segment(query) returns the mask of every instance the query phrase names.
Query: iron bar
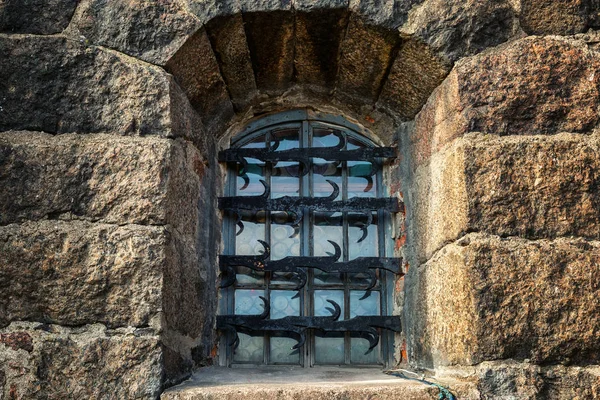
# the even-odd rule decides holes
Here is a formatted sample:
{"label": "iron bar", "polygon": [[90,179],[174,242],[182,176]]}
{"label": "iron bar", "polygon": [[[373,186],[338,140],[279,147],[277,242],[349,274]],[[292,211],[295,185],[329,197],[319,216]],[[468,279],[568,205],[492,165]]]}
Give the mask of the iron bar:
{"label": "iron bar", "polygon": [[341,255],[341,249],[335,242],[327,240],[335,248],[332,256],[289,256],[279,260],[269,260],[270,254],[270,246],[264,241],[258,240],[265,249],[262,255],[219,255],[219,262],[220,269],[224,276],[220,287],[227,287],[235,283],[236,273],[235,267],[246,267],[255,271],[284,272],[293,273],[298,282],[295,290],[301,289],[307,283],[307,275],[304,268],[320,270],[329,273],[367,273],[371,279],[370,283],[365,290],[371,290],[377,282],[376,269],[381,269],[389,271],[402,277],[401,267],[402,259],[387,257],[361,257],[345,262],[339,262]]}
{"label": "iron bar", "polygon": [[337,332],[351,332],[356,333],[369,341],[369,348],[366,354],[373,350],[379,342],[380,333],[377,328],[401,332],[401,324],[399,316],[357,316],[347,320],[338,320],[341,314],[341,307],[334,300],[327,300],[334,308],[327,308],[332,314],[328,316],[288,316],[278,319],[268,319],[270,312],[270,303],[265,297],[260,296],[264,303],[264,312],[259,315],[217,315],[217,328],[228,333],[231,339],[228,344],[235,347],[239,344],[238,330],[281,332],[291,333],[298,336],[298,343],[291,348],[296,350],[305,344],[307,329],[313,329],[324,333]]}

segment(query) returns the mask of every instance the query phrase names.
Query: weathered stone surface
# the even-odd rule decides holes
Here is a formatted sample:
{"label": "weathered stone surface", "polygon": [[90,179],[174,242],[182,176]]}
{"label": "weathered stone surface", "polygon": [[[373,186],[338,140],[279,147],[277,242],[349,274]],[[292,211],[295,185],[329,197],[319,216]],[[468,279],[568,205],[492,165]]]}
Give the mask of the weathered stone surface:
{"label": "weathered stone surface", "polygon": [[[438,397],[439,389],[420,383],[382,374],[381,370],[356,367],[341,368],[334,366],[317,366],[309,369],[289,367],[266,369],[247,369],[242,372],[237,369],[221,367],[209,367],[200,369],[189,380],[178,386],[165,391],[161,396],[162,400],[236,399],[257,400],[293,399],[298,400],[328,400],[333,399],[356,400],[374,399],[387,400],[397,399],[428,400]],[[439,382],[451,389],[460,399],[471,400],[478,399],[475,383],[465,382],[450,378]]]}
{"label": "weathered stone surface", "polygon": [[600,283],[597,278],[600,271],[600,242],[561,238],[553,240],[530,241],[516,238],[505,239],[481,234],[470,234],[438,251],[427,263],[408,271],[412,284],[407,295],[407,309],[413,321],[409,336],[409,353],[415,362],[425,365],[475,364],[487,360],[514,358],[520,360],[529,359],[535,363],[598,363],[600,356],[598,337],[600,333]]}
{"label": "weathered stone surface", "polygon": [[193,145],[174,147],[171,155],[173,167],[167,197],[167,220],[174,231],[167,253],[168,260],[163,281],[163,306],[168,327],[193,338],[203,335],[201,344],[206,358],[201,361],[207,363],[215,340],[214,320],[216,313],[217,298],[216,294],[217,270],[217,256],[221,240],[220,234],[222,223],[217,205],[217,198],[222,192],[222,181],[221,170],[215,159],[216,150],[212,148],[210,158],[201,157]]}
{"label": "weathered stone surface", "polygon": [[548,34],[565,35],[580,33],[585,31],[588,25],[592,10],[591,10],[593,0],[521,0],[521,7],[520,24],[524,31],[529,34],[540,35]]}
{"label": "weathered stone surface", "polygon": [[485,362],[478,366],[474,374],[477,378],[481,399],[488,400],[503,399],[540,400],[557,400],[592,399],[600,396],[600,366],[576,367],[566,367],[561,365],[553,366],[539,366],[527,363],[510,362]]}
{"label": "weathered stone surface", "polygon": [[67,328],[36,323],[20,322],[0,331],[2,335],[13,335],[28,336],[32,342],[32,349],[16,349],[0,344],[0,376],[4,376],[5,384],[1,387],[0,397],[8,399],[48,399],[83,398],[97,399],[120,398],[155,399],[159,394],[163,383],[162,368],[162,350],[158,336],[150,335],[134,328],[111,331],[100,325],[90,325],[78,328]]}
{"label": "weathered stone surface", "polygon": [[350,10],[357,14],[371,25],[380,26],[391,29],[396,29],[406,22],[410,10],[425,0],[349,0],[349,6]]}
{"label": "weathered stone surface", "polygon": [[222,17],[211,20],[207,26],[207,30],[225,82],[233,103],[237,111],[243,110],[248,104],[251,98],[256,95],[256,85],[242,17],[239,13],[237,15],[229,17]]}
{"label": "weathered stone surface", "polygon": [[433,156],[430,162],[418,168],[415,172],[410,189],[410,203],[412,207],[407,209],[407,219],[409,223],[409,232],[408,237],[412,239],[408,244],[416,246],[416,256],[419,262],[423,262],[448,241],[453,241],[463,233],[469,225],[469,201],[465,179],[465,162],[466,152],[461,143],[451,147],[445,152]]}
{"label": "weathered stone surface", "polygon": [[340,67],[336,84],[337,95],[343,97],[358,98],[374,102],[378,96],[389,67],[394,60],[395,52],[399,39],[397,32],[367,25],[356,16],[351,16],[345,37],[343,41],[340,59]]}
{"label": "weathered stone surface", "polygon": [[293,0],[291,1],[293,9],[298,11],[305,12],[323,11],[328,10],[343,9],[347,9],[349,1],[347,0]]}
{"label": "weathered stone surface", "polygon": [[56,136],[42,133],[13,131],[0,134],[0,185],[4,188],[0,197],[0,226],[24,220],[34,220],[61,216],[99,220],[107,223],[166,224],[167,184],[170,177],[171,162],[181,162],[185,160],[171,160],[170,153],[174,145],[171,140],[155,138],[116,137],[111,135],[76,135],[72,134]]}
{"label": "weathered stone surface", "polygon": [[[193,118],[192,112],[186,112],[182,115],[172,107],[172,96],[177,96],[180,90],[169,75],[160,68],[145,64],[96,47],[89,47],[63,37],[15,36],[0,35],[0,53],[5,55],[0,61],[0,130],[23,129],[59,133],[77,132],[81,133],[110,132],[126,135],[186,136],[194,140],[195,131],[179,132],[179,128],[191,125],[186,121],[178,121],[174,118]],[[186,103],[179,102],[179,107],[185,107]]]}
{"label": "weathered stone surface", "polygon": [[212,133],[222,128],[233,115],[233,107],[207,34],[204,28],[193,35],[166,64],[166,69],[174,75],[177,81],[181,85],[191,104],[198,112],[203,121],[205,127],[208,132]]}
{"label": "weathered stone surface", "polygon": [[162,308],[163,269],[166,262],[168,239],[163,227],[119,226],[88,223],[84,222],[41,221],[0,227],[0,288],[0,326],[6,326],[10,321],[25,320],[73,325],[99,322],[111,326],[145,326]]}
{"label": "weathered stone surface", "polygon": [[296,13],[296,41],[294,62],[295,70],[295,78],[298,83],[317,85],[332,89],[335,83],[338,69],[338,55],[340,51],[340,45],[345,35],[348,22],[348,12],[344,9],[337,9],[307,13],[301,12]]}
{"label": "weathered stone surface", "polygon": [[154,64],[163,65],[187,39],[191,35],[201,26],[200,21],[185,9],[178,0],[143,0],[125,1],[85,0],[78,10],[72,26],[74,35],[82,35],[93,44],[105,46]]}
{"label": "weathered stone surface", "polygon": [[420,260],[425,260],[445,243],[455,240],[464,232],[478,231],[503,236],[518,236],[530,238],[547,238],[572,235],[596,239],[600,239],[600,198],[597,188],[600,183],[600,141],[597,136],[587,137],[575,134],[561,134],[556,136],[518,137],[499,138],[482,135],[469,135],[432,157],[430,163],[419,167],[415,172],[412,216],[413,238],[418,249]]}
{"label": "weathered stone surface", "polygon": [[64,30],[69,23],[79,0],[3,0],[0,4],[0,32],[15,33],[50,34],[58,33]]}
{"label": "weathered stone surface", "polygon": [[275,11],[271,12],[258,12],[248,13],[243,15],[245,29],[257,85],[259,90],[279,94],[290,86],[293,74],[294,54],[294,17],[291,12],[283,11]]}
{"label": "weathered stone surface", "polygon": [[206,24],[211,20],[218,17],[229,16],[241,12],[240,0],[181,0],[182,4],[186,5],[189,10],[199,19],[202,24]]}
{"label": "weathered stone surface", "polygon": [[416,118],[416,128],[413,137],[413,158],[417,166],[453,139],[467,132],[481,132],[505,135],[523,135],[554,134],[562,131],[571,132],[588,132],[597,126],[600,120],[598,109],[600,102],[600,76],[597,72],[600,67],[600,56],[587,48],[583,42],[553,37],[532,37],[513,42],[478,56],[462,60],[439,87],[434,92]]}
{"label": "weathered stone surface", "polygon": [[407,23],[401,27],[400,31],[403,35],[412,36],[426,43],[439,56],[450,62],[454,62],[463,57],[475,54],[504,42],[516,35],[518,31],[518,20],[509,0],[492,0],[488,1],[470,0],[427,0],[416,6],[410,11]]}
{"label": "weathered stone surface", "polygon": [[431,93],[443,80],[449,73],[450,67],[436,57],[426,45],[415,40],[407,40],[402,45],[385,82],[378,101],[394,113],[405,119],[412,119],[425,103]]}

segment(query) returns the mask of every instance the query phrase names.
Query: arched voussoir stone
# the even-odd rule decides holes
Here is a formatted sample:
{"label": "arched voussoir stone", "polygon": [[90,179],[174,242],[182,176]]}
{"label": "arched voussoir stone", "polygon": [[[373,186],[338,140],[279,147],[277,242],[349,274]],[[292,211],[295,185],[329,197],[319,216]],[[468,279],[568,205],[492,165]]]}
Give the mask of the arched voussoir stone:
{"label": "arched voussoir stone", "polygon": [[397,30],[373,24],[373,18],[354,12],[344,4],[333,7],[303,6],[299,4],[297,9],[235,13],[231,15],[213,18],[200,30],[190,37],[166,64],[166,69],[171,72],[202,119],[208,133],[221,137],[231,122],[249,115],[307,106],[321,109],[328,106],[343,110],[344,114],[354,117],[370,129],[387,125],[381,139],[388,142],[399,123],[413,118],[436,86],[443,80],[451,66],[444,62],[423,42],[400,36]]}

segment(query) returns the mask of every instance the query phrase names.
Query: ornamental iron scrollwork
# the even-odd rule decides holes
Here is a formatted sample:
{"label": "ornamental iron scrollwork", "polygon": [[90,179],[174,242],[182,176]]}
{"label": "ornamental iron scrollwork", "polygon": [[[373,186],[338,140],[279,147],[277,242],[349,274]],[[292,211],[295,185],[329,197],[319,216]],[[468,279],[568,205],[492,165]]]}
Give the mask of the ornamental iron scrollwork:
{"label": "ornamental iron scrollwork", "polygon": [[363,273],[369,275],[370,281],[365,290],[370,291],[377,283],[376,269],[383,269],[391,272],[398,276],[402,276],[401,268],[402,258],[380,257],[361,257],[345,262],[338,262],[341,255],[341,249],[338,244],[330,240],[327,241],[334,247],[334,253],[329,256],[289,256],[279,260],[269,260],[270,254],[270,247],[264,240],[258,240],[264,248],[263,254],[257,255],[219,255],[219,264],[222,276],[221,288],[230,286],[235,282],[236,276],[235,267],[246,267],[255,271],[264,272],[283,272],[292,273],[298,282],[295,291],[303,288],[307,281],[307,274],[303,268],[316,269],[328,273]]}
{"label": "ornamental iron scrollwork", "polygon": [[380,163],[376,160],[379,158],[393,159],[397,157],[395,148],[391,147],[367,147],[350,150],[343,150],[347,144],[347,139],[345,134],[339,130],[332,133],[339,139],[339,143],[335,146],[331,147],[321,147],[299,148],[277,151],[280,144],[279,140],[274,138],[274,144],[269,144],[264,148],[232,148],[225,150],[219,152],[219,162],[238,163],[242,166],[243,170],[247,169],[248,164],[246,159],[250,158],[272,163],[292,161],[298,162],[302,167],[299,174],[302,176],[308,173],[311,160],[315,158],[331,161],[366,161],[371,163],[371,170],[364,176],[373,176],[380,170]]}
{"label": "ornamental iron scrollwork", "polygon": [[400,316],[358,316],[345,320],[339,320],[341,313],[341,308],[334,300],[327,300],[334,308],[326,308],[331,312],[331,316],[288,316],[278,319],[268,319],[270,312],[270,303],[264,296],[259,296],[264,303],[264,311],[259,315],[217,315],[217,328],[228,335],[228,345],[237,348],[239,342],[238,330],[280,332],[284,332],[296,335],[299,341],[291,349],[297,349],[306,343],[306,331],[310,329],[319,331],[323,333],[340,332],[352,332],[369,341],[369,348],[365,354],[369,353],[378,345],[380,338],[380,333],[377,329],[384,329],[396,332],[401,332]]}
{"label": "ornamental iron scrollwork", "polygon": [[404,205],[395,197],[382,198],[356,197],[346,200],[335,200],[339,195],[340,190],[338,185],[330,180],[326,180],[333,188],[332,194],[325,197],[299,197],[285,196],[271,199],[269,186],[263,179],[261,182],[265,189],[263,194],[256,196],[242,196],[220,197],[218,201],[220,209],[232,211],[238,215],[238,226],[241,220],[242,211],[249,211],[256,212],[264,210],[275,211],[285,211],[293,214],[295,218],[288,225],[298,225],[302,219],[306,211],[324,212],[361,212],[381,210],[392,213],[402,212]]}

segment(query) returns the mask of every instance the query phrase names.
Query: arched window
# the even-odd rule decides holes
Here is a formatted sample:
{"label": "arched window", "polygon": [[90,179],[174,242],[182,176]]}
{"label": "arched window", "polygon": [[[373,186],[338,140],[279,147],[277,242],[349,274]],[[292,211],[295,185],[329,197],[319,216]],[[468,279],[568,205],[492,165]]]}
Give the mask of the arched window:
{"label": "arched window", "polygon": [[399,317],[391,317],[392,306],[390,297],[395,275],[400,275],[400,260],[392,256],[393,249],[390,231],[391,218],[402,206],[397,199],[387,197],[382,173],[385,161],[395,157],[395,149],[377,146],[364,135],[365,131],[341,118],[300,111],[292,111],[262,118],[249,125],[231,142],[231,148],[220,153],[220,160],[229,164],[229,174],[225,196],[218,201],[225,214],[224,251],[219,260],[222,280],[219,306],[218,327],[223,333],[220,349],[220,361],[222,365],[243,364],[339,365],[350,364],[384,365],[390,362],[393,331],[400,331]]}

